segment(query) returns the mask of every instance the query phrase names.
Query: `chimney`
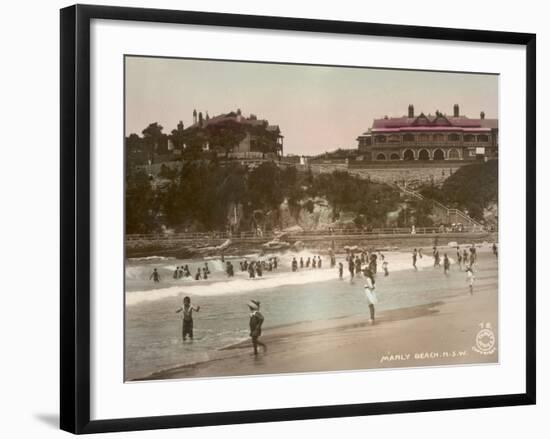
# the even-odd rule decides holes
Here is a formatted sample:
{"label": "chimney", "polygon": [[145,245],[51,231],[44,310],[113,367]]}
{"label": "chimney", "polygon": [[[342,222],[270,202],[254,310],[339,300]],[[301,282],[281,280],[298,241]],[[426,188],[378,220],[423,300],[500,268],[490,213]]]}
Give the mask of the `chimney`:
{"label": "chimney", "polygon": [[485,119],[485,115],[484,111],[481,111],[480,114],[480,119]]}
{"label": "chimney", "polygon": [[414,118],[414,107],[411,103],[408,107],[408,118]]}
{"label": "chimney", "polygon": [[199,112],[199,126],[202,127],[203,123],[203,116],[202,112]]}
{"label": "chimney", "polygon": [[453,116],[455,117],[459,117],[459,106],[458,104],[454,104],[453,109]]}
{"label": "chimney", "polygon": [[197,112],[195,108],[193,111],[193,124],[196,124],[197,122]]}

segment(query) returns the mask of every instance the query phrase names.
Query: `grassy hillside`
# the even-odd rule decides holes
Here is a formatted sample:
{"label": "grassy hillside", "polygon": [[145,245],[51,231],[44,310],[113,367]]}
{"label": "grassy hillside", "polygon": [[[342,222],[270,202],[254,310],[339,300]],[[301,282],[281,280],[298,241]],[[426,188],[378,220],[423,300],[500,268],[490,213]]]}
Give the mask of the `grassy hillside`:
{"label": "grassy hillside", "polygon": [[463,210],[467,210],[470,216],[475,219],[482,220],[484,210],[494,204],[498,203],[498,159],[482,163],[469,165],[461,167],[451,176],[445,181],[441,187],[423,187],[420,191],[424,196],[434,199],[448,206]]}
{"label": "grassy hillside", "polygon": [[148,178],[143,171],[135,170],[127,175],[126,206],[127,212],[126,233],[147,233],[156,231],[163,226],[174,228],[202,231],[225,230],[228,224],[228,214],[232,206],[241,206],[243,219],[239,226],[245,230],[255,230],[257,218],[269,216],[271,227],[277,227],[279,207],[286,198],[292,210],[299,209],[303,200],[323,196],[330,204],[335,219],[342,211],[354,213],[356,226],[380,227],[385,224],[387,212],[396,210],[399,203],[399,193],[396,189],[364,180],[344,172],[336,172],[329,174],[314,175],[310,172],[298,172],[295,167],[281,168],[274,163],[267,162],[255,168],[249,168],[238,163],[219,164],[214,162],[190,161],[182,164],[180,169],[166,170],[161,174],[162,185],[156,184],[155,179]]}

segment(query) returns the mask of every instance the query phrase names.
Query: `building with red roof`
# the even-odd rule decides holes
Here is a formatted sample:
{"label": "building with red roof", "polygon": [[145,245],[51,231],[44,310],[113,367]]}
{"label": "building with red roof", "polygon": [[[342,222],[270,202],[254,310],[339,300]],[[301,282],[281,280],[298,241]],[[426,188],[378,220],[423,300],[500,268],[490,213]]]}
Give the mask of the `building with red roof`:
{"label": "building with red roof", "polygon": [[498,119],[487,119],[483,111],[478,118],[470,118],[460,114],[459,105],[455,104],[453,110],[453,115],[449,116],[437,111],[434,115],[421,113],[415,116],[413,105],[409,105],[407,116],[397,117],[386,117],[374,120],[371,128],[357,138],[359,154],[363,156],[364,160],[376,162],[417,160],[422,161],[472,161],[482,159],[498,158]]}

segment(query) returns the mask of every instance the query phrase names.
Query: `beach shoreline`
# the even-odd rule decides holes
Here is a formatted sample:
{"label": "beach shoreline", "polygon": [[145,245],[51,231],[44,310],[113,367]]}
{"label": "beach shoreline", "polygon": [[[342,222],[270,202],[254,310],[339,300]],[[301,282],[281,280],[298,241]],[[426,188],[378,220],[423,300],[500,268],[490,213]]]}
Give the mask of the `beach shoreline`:
{"label": "beach shoreline", "polygon": [[[366,309],[364,314],[325,320],[305,322],[270,328],[264,331],[262,339],[268,346],[268,351],[253,355],[250,341],[246,340],[220,349],[220,357],[201,362],[165,369],[131,381],[158,380],[192,378],[327,372],[388,368],[419,367],[494,363],[498,362],[498,292],[496,279],[488,279],[477,285],[474,294],[470,295],[466,289],[433,303],[379,312],[375,326],[369,323]],[[479,349],[478,339],[481,328],[488,324],[494,336],[494,347],[485,351]]]}

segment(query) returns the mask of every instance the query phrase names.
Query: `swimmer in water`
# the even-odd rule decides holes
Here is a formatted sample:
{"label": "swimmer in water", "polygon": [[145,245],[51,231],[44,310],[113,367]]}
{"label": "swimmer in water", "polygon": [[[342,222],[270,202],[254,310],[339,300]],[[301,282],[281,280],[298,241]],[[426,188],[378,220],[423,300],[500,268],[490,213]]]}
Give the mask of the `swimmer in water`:
{"label": "swimmer in water", "polygon": [[186,337],[189,336],[190,340],[193,340],[193,311],[199,312],[200,306],[195,307],[191,305],[190,297],[186,296],[183,300],[183,307],[177,308],[176,313],[183,312],[182,319],[182,337],[183,341],[186,341]]}
{"label": "swimmer in water", "polygon": [[150,281],[152,278],[155,283],[159,283],[161,279],[160,275],[157,270],[157,268],[154,268],[154,269],[150,276]]}

